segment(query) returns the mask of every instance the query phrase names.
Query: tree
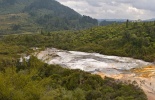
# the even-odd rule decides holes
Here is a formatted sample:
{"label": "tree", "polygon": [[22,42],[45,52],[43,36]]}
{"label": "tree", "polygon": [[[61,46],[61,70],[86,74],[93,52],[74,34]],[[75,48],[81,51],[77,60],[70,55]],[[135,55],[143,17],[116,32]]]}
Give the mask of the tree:
{"label": "tree", "polygon": [[128,28],[129,20],[127,18],[126,24],[126,28]]}
{"label": "tree", "polygon": [[12,30],[15,31],[19,30],[21,27],[19,24],[16,24],[12,26]]}

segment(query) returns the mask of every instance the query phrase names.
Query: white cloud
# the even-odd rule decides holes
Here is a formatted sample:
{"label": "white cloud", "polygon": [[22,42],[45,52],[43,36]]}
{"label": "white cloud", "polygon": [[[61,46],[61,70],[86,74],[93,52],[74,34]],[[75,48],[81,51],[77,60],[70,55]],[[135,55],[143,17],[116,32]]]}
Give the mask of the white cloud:
{"label": "white cloud", "polygon": [[87,15],[92,17],[101,19],[102,18],[111,19],[115,18],[120,19],[120,18],[127,19],[147,19],[155,17],[155,8],[154,3],[155,5],[155,0],[121,0],[56,0],[59,2],[73,9],[83,15]]}

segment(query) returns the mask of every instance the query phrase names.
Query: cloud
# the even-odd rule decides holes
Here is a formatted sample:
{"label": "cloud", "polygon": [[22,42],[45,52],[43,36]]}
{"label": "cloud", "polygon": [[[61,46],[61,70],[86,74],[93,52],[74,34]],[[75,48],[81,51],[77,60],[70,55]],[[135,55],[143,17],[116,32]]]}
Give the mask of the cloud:
{"label": "cloud", "polygon": [[76,11],[83,15],[87,15],[95,18],[102,19],[102,18],[111,19],[117,18],[118,19],[122,18],[125,19],[147,19],[155,17],[155,8],[154,3],[155,5],[155,0],[121,0],[56,0],[59,2],[65,5],[70,7]]}

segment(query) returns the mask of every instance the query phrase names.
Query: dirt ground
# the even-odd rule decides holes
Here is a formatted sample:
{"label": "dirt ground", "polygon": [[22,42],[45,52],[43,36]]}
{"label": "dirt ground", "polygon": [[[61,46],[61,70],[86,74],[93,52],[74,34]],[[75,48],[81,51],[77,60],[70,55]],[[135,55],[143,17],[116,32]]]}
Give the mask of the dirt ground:
{"label": "dirt ground", "polygon": [[107,75],[103,73],[100,72],[96,74],[100,75],[103,78],[105,78],[105,76],[113,78],[117,80],[119,79],[120,80],[123,82],[130,83],[134,83],[134,84],[139,86],[142,90],[143,88],[143,90],[147,96],[148,100],[155,100],[155,66],[148,66],[146,67],[137,69],[133,69],[131,70],[131,74],[121,74],[111,75]]}

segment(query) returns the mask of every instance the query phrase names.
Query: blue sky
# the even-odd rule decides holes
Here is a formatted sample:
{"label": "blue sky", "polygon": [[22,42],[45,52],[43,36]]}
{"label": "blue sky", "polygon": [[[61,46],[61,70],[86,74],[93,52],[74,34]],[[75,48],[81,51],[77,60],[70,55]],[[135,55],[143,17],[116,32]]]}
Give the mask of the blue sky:
{"label": "blue sky", "polygon": [[140,19],[146,19],[155,18],[155,0],[56,0],[62,4],[67,6],[73,9],[78,12],[82,15],[86,15],[90,16],[94,18],[103,19],[135,19],[133,20]]}

